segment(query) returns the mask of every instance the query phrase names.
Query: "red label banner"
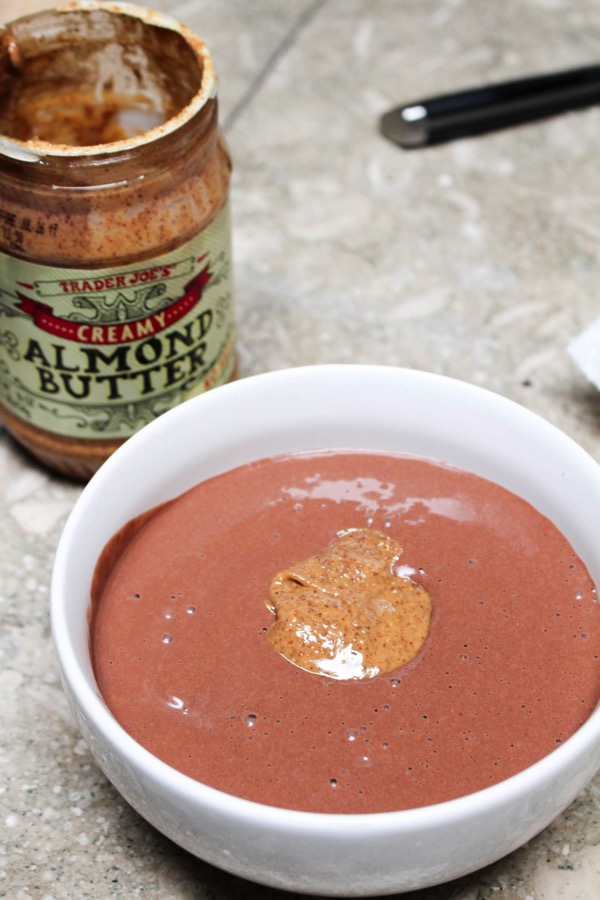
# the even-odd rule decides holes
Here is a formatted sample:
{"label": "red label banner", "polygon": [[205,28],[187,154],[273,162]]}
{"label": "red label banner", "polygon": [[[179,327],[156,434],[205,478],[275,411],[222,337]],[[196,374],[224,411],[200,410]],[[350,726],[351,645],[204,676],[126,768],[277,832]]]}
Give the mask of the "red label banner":
{"label": "red label banner", "polygon": [[171,326],[192,310],[201,299],[204,289],[212,277],[208,265],[186,285],[184,295],[167,308],[141,319],[111,324],[98,324],[91,322],[77,322],[56,316],[50,306],[17,292],[19,302],[17,309],[32,317],[35,325],[44,331],[62,339],[89,344],[121,344],[143,339],[160,332]]}

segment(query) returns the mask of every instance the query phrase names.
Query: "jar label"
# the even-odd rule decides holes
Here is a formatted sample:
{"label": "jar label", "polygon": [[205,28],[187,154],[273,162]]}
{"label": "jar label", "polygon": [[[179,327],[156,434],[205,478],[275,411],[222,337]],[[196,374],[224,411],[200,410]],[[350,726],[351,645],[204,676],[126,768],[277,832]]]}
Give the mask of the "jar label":
{"label": "jar label", "polygon": [[212,223],[189,242],[162,256],[116,269],[66,269],[32,263],[0,252],[0,387],[2,404],[16,416],[33,425],[59,435],[84,439],[118,439],[127,437],[166,410],[191,397],[229,380],[235,367],[229,209],[227,203]]}

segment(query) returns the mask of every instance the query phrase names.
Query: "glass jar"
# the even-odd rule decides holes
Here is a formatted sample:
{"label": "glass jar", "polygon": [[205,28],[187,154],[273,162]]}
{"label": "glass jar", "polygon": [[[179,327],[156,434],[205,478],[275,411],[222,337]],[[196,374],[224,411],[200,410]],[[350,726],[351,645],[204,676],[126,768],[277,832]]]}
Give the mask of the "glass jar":
{"label": "glass jar", "polygon": [[13,437],[50,468],[84,480],[131,434],[169,408],[234,376],[235,356],[228,191],[232,164],[218,124],[215,70],[206,45],[185,26],[168,17],[134,5],[81,0],[47,12],[24,17],[0,30],[0,418]]}

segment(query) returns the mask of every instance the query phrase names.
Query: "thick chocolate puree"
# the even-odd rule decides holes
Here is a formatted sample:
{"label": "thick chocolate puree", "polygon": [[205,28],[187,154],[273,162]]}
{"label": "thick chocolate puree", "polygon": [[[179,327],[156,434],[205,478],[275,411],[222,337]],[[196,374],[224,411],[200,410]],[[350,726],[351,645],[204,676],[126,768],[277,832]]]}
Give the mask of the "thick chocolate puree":
{"label": "thick chocolate puree", "polygon": [[[268,804],[299,809],[349,813],[394,810],[436,803],[478,790],[511,776],[551,752],[586,720],[600,698],[600,622],[597,593],[585,567],[560,532],[526,502],[492,483],[465,472],[418,458],[351,451],[304,454],[257,462],[211,479],[126,527],[109,545],[99,563],[93,590],[91,640],[95,671],[104,699],[124,728],[152,753],[192,777],[227,792]],[[273,649],[265,635],[274,618],[266,605],[273,575],[320,551],[343,529],[367,527],[385,532],[403,547],[400,570],[429,591],[433,605],[429,634],[418,656],[402,668],[368,680],[338,681],[298,668]]]}

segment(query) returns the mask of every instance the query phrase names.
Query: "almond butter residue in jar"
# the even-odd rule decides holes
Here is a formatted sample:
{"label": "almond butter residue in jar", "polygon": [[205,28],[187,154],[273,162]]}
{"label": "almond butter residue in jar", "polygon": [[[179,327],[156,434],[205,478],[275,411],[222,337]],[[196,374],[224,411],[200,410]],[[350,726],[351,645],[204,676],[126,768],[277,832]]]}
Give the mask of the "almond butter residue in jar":
{"label": "almond butter residue in jar", "polygon": [[47,467],[84,480],[132,433],[181,401],[232,379],[236,370],[228,192],[232,164],[218,123],[217,82],[212,59],[204,43],[180,22],[137,5],[93,2],[68,2],[55,10],[24,17],[0,29],[0,417],[10,434]]}

